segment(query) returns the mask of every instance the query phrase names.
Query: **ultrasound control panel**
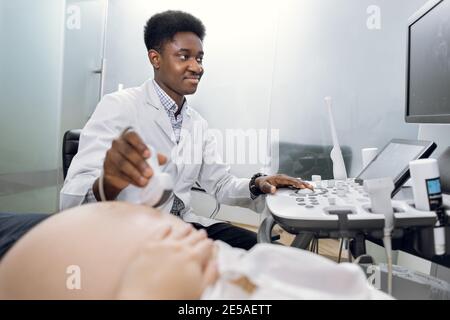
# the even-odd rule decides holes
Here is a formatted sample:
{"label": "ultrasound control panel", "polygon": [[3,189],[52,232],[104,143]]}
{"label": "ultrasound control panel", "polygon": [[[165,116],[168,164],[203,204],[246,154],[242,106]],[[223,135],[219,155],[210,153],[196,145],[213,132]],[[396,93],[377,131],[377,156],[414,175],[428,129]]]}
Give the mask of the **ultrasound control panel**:
{"label": "ultrasound control panel", "polygon": [[[369,196],[365,191],[363,186],[351,179],[343,181],[327,180],[308,182],[314,186],[314,191],[309,189],[280,189],[273,195],[268,195],[266,199],[267,206],[275,221],[288,229],[297,228],[301,231],[314,230],[331,230],[382,229],[384,225],[384,214],[372,213]],[[436,215],[432,212],[417,211],[410,203],[404,201],[392,200],[395,219],[395,227],[426,226],[433,226],[436,221]]]}

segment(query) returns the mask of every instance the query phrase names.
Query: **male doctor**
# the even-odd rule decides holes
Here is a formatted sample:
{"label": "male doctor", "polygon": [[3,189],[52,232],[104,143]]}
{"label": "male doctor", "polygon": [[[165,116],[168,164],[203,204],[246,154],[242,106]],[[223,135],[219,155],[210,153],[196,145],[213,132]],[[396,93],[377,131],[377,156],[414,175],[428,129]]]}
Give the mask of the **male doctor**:
{"label": "male doctor", "polygon": [[264,200],[261,194],[275,192],[277,187],[292,186],[298,188],[312,188],[306,182],[284,175],[267,176],[257,173],[250,179],[238,178],[229,173],[229,167],[222,162],[217,149],[217,143],[213,136],[208,134],[208,124],[188,103],[185,96],[195,93],[204,71],[202,63],[204,53],[202,41],[205,35],[205,28],[201,21],[187,13],[179,11],[166,11],[149,18],[144,30],[144,38],[149,60],[154,69],[154,78],[147,81],[139,87],[131,88],[106,95],[102,99],[81,133],[78,152],[71,164],[62,190],[60,208],[64,209],[90,202],[100,201],[99,180],[103,169],[103,189],[107,200],[127,200],[126,188],[132,185],[145,187],[154,173],[145,160],[150,156],[149,144],[159,153],[158,158],[163,171],[171,175],[174,181],[173,197],[160,209],[178,216],[198,229],[205,229],[209,237],[215,240],[219,239],[235,247],[248,249],[256,244],[256,234],[235,226],[195,215],[190,205],[190,190],[196,181],[222,204],[245,207],[260,212],[264,207]]}

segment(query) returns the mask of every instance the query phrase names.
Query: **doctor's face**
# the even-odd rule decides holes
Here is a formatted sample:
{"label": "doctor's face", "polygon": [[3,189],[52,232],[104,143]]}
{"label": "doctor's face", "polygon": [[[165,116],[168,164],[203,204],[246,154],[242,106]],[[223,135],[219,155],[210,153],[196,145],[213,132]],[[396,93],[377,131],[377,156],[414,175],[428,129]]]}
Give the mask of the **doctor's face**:
{"label": "doctor's face", "polygon": [[149,52],[150,59],[155,69],[155,79],[168,95],[177,102],[185,95],[194,94],[204,71],[202,64],[203,56],[203,49],[202,42],[198,36],[191,32],[180,32],[175,34],[173,41],[169,41],[164,44],[160,54],[153,50]]}

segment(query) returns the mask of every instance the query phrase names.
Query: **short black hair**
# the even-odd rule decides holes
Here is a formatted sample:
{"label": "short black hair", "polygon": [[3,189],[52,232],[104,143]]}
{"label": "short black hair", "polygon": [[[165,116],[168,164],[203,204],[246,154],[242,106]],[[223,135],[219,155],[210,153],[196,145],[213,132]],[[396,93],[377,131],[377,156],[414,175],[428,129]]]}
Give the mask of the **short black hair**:
{"label": "short black hair", "polygon": [[193,32],[203,41],[205,34],[205,28],[203,24],[199,19],[188,13],[180,11],[169,10],[154,15],[148,20],[144,28],[144,39],[147,50],[153,49],[160,52],[165,42],[172,41],[176,33],[181,32]]}

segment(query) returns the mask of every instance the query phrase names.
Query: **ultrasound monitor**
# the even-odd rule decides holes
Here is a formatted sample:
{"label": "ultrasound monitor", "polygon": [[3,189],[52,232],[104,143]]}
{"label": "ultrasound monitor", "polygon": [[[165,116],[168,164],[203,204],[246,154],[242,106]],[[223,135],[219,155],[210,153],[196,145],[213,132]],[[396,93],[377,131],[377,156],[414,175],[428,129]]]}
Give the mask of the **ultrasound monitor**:
{"label": "ultrasound monitor", "polygon": [[392,178],[395,186],[393,193],[394,196],[409,177],[409,162],[413,160],[429,157],[436,147],[435,142],[426,141],[399,139],[392,139],[378,154],[359,174],[355,179],[356,182],[362,184],[364,180],[388,177]]}
{"label": "ultrasound monitor", "polygon": [[406,104],[405,121],[411,123],[450,123],[450,4],[450,0],[431,0],[408,20],[406,83]]}

